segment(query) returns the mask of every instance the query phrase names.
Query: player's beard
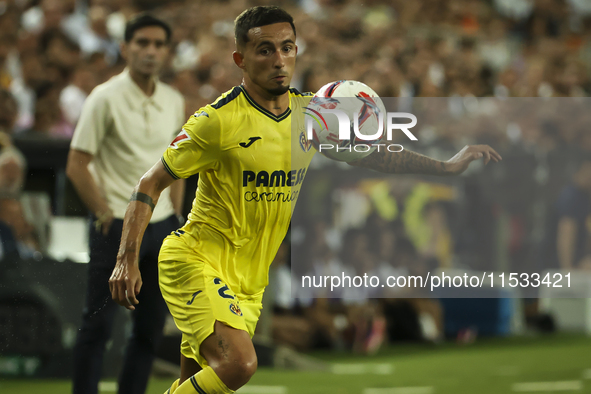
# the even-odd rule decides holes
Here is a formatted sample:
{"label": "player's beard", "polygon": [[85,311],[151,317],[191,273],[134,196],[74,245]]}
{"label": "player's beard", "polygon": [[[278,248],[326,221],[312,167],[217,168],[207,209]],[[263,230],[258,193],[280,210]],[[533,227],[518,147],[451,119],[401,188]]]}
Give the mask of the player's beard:
{"label": "player's beard", "polygon": [[286,93],[289,89],[289,85],[285,86],[281,86],[271,89],[267,89],[267,92],[272,95],[275,96],[280,96]]}

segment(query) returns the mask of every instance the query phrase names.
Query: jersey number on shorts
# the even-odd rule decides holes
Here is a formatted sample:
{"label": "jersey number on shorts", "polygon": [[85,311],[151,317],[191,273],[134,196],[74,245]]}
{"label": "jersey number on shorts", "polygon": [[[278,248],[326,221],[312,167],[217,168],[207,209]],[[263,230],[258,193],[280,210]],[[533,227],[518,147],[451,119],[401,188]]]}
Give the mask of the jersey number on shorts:
{"label": "jersey number on shorts", "polygon": [[[221,288],[218,289],[218,293],[222,298],[231,299],[235,299],[235,297],[229,294],[224,293],[229,290],[228,286],[224,284]],[[222,282],[221,279],[217,278],[214,279],[214,284],[218,285],[223,283]]]}

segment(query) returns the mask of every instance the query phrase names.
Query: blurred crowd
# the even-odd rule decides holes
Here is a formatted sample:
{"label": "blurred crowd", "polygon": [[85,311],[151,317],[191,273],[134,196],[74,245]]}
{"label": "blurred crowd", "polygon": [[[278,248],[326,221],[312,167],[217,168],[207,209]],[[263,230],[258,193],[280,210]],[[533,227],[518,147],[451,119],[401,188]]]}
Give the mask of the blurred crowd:
{"label": "blurred crowd", "polygon": [[[298,34],[299,62],[293,86],[305,91],[315,91],[326,83],[340,79],[364,80],[382,96],[411,96],[434,97],[454,96],[543,97],[586,96],[591,88],[588,74],[591,57],[591,6],[584,0],[423,0],[410,2],[401,0],[372,0],[362,3],[344,0],[277,1],[294,15]],[[112,0],[2,0],[0,4],[0,88],[10,91],[17,103],[17,116],[12,128],[19,135],[67,138],[71,136],[85,98],[94,87],[120,72],[124,66],[119,51],[126,20],[136,12],[150,9],[174,26],[170,60],[161,78],[175,86],[186,96],[188,113],[213,100],[221,93],[240,83],[240,70],[233,64],[231,53],[234,48],[233,19],[248,6],[273,2],[240,0],[209,2],[204,1]]]}
{"label": "blurred crowd", "polygon": [[[13,228],[12,242],[3,242],[5,254],[39,248],[31,225],[24,220],[18,201],[27,173],[25,158],[14,145],[14,140],[69,139],[72,135],[85,99],[94,87],[122,71],[125,65],[118,50],[127,18],[140,11],[152,11],[173,26],[170,58],[160,78],[178,89],[185,96],[187,116],[241,82],[241,71],[234,65],[231,54],[234,49],[233,19],[252,5],[275,4],[284,7],[294,16],[297,31],[298,63],[292,85],[302,91],[315,91],[330,81],[349,79],[364,81],[383,97],[455,97],[439,113],[432,104],[419,131],[419,151],[443,159],[466,143],[490,143],[510,160],[506,165],[480,172],[481,178],[469,177],[451,189],[463,196],[463,227],[451,222],[449,198],[426,198],[421,184],[391,185],[389,190],[400,203],[398,219],[393,220],[385,203],[373,200],[375,222],[349,226],[334,243],[347,246],[337,255],[327,225],[334,217],[318,223],[315,232],[302,235],[312,240],[329,239],[307,251],[323,261],[321,269],[343,271],[347,261],[361,255],[380,263],[366,269],[383,269],[404,272],[450,266],[457,255],[495,259],[493,227],[503,211],[509,223],[509,259],[535,261],[536,245],[543,241],[544,233],[534,230],[546,227],[552,215],[552,204],[578,167],[574,153],[591,152],[590,116],[583,110],[569,110],[569,101],[543,108],[535,101],[525,110],[509,101],[505,108],[493,110],[482,101],[474,102],[474,97],[518,98],[529,97],[585,97],[591,94],[591,3],[583,0],[367,0],[362,3],[350,0],[249,1],[245,0],[0,0],[0,239],[9,239],[4,224]],[[275,339],[302,348],[324,345],[370,351],[389,333],[392,338],[440,338],[443,334],[441,308],[434,302],[408,300],[393,306],[386,302],[334,303],[326,300],[294,306],[283,291],[276,294]],[[361,227],[384,230],[376,244],[371,246]],[[396,248],[407,257],[385,263],[388,247]],[[499,113],[521,112],[532,116],[503,120]],[[276,266],[287,267],[289,252],[282,249]],[[388,316],[409,322],[409,326],[394,327]],[[473,113],[478,116],[464,116],[463,132],[458,134],[458,116]],[[441,115],[438,122],[427,118]],[[420,102],[412,109],[420,111]]]}
{"label": "blurred crowd", "polygon": [[[342,230],[320,219],[313,221],[310,226],[302,226],[302,221],[292,222],[291,242],[285,242],[273,263],[270,280],[272,294],[274,306],[273,329],[272,333],[276,343],[287,344],[299,349],[326,348],[341,350],[349,349],[357,353],[373,354],[384,342],[413,341],[437,342],[445,338],[442,306],[436,299],[429,299],[425,291],[411,284],[383,288],[366,278],[378,278],[383,285],[387,278],[410,277],[424,277],[428,270],[437,268],[439,262],[430,249],[440,241],[438,228],[434,227],[425,247],[418,249],[409,237],[401,220],[387,221],[374,210],[361,226]],[[321,281],[325,278],[365,278],[365,284],[356,279],[344,279],[341,286],[333,280]],[[309,284],[304,285],[304,277],[311,277]],[[427,210],[438,210],[433,203]]]}

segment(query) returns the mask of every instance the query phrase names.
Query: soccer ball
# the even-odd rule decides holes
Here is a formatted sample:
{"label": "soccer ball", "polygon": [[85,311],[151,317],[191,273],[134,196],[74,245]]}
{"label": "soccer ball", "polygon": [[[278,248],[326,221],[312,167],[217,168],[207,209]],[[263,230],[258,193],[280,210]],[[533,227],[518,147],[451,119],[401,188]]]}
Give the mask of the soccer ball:
{"label": "soccer ball", "polygon": [[314,148],[328,158],[338,161],[350,162],[366,157],[376,149],[375,144],[380,142],[383,131],[383,120],[386,115],[385,107],[377,94],[368,86],[358,81],[342,80],[324,85],[314,96],[305,109],[306,132],[312,135],[311,141]]}

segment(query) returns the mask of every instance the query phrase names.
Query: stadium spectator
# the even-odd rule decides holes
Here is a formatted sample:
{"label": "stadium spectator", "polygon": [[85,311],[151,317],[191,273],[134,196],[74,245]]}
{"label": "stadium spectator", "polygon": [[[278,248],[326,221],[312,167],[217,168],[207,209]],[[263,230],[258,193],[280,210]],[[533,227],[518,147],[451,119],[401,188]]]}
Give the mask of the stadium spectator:
{"label": "stadium spectator", "polygon": [[18,246],[11,228],[4,222],[0,221],[0,262],[6,259],[18,257]]}
{"label": "stadium spectator", "polygon": [[10,90],[16,99],[18,104],[19,112],[15,127],[17,131],[27,129],[33,126],[34,122],[36,98],[36,90],[46,82],[46,72],[40,56],[35,50],[29,50],[20,54],[20,60],[22,77],[13,79],[10,86]]}
{"label": "stadium spectator", "polygon": [[40,36],[39,43],[39,49],[45,55],[43,60],[46,65],[50,65],[56,69],[56,75],[47,77],[57,85],[62,85],[73,70],[77,64],[80,57],[80,51],[76,43],[72,41],[61,31],[57,30],[47,30]]}
{"label": "stadium spectator", "polygon": [[[0,198],[0,222],[6,225],[11,229],[13,238],[16,242],[16,247],[21,258],[32,258],[39,249],[38,239],[36,239],[34,226],[29,223],[26,218],[24,212],[21,202],[17,199],[13,198]],[[10,240],[10,236],[3,234],[7,240]],[[11,244],[7,247],[11,249]]]}
{"label": "stadium spectator", "polygon": [[[437,6],[425,6],[427,0],[420,0],[412,3],[376,1],[369,6],[361,7],[353,1],[329,2],[305,2],[298,7],[289,3],[303,33],[298,38],[302,68],[293,81],[299,90],[314,91],[327,81],[342,78],[368,81],[383,96],[407,95],[434,96],[466,95],[539,96],[577,96],[589,94],[591,87],[583,66],[591,58],[589,14],[581,1],[555,3],[519,1],[471,2],[458,1],[436,2]],[[175,22],[175,59],[166,69],[179,87],[188,80],[197,87],[188,94],[195,109],[232,86],[240,78],[225,50],[233,46],[229,16],[240,11],[240,2],[206,3],[183,1],[166,4],[157,1],[114,4],[110,2],[91,3],[87,11],[73,1],[45,0],[41,2],[11,4],[0,18],[0,58],[1,80],[4,85],[20,79],[19,56],[23,77],[13,88],[21,109],[17,128],[27,129],[33,124],[34,96],[25,88],[33,85],[28,71],[32,66],[28,52],[32,51],[39,57],[56,58],[51,53],[64,47],[57,42],[49,52],[35,42],[48,32],[56,30],[64,33],[82,49],[77,58],[101,58],[106,66],[94,73],[100,82],[117,73],[110,70],[119,57],[115,43],[121,33],[123,20],[139,6],[157,7],[164,17]],[[198,11],[203,17],[203,23],[193,27],[183,16]],[[22,32],[16,53],[16,38],[19,28]],[[342,66],[336,69],[330,65],[338,62]],[[2,60],[8,50],[10,60]]]}
{"label": "stadium spectator", "polygon": [[98,79],[96,75],[89,64],[85,62],[80,62],[75,68],[71,75],[70,82],[60,93],[59,101],[61,110],[69,124],[73,127],[75,127],[81,114],[83,105],[87,97],[90,93],[98,84]]}
{"label": "stadium spectator", "polygon": [[552,268],[571,269],[580,267],[582,261],[586,256],[588,252],[589,234],[587,226],[591,215],[591,157],[585,157],[582,161],[573,177],[572,182],[563,189],[553,208],[547,229],[546,237],[542,247],[540,258],[542,263],[542,268]]}
{"label": "stadium spectator", "polygon": [[[391,298],[380,299],[380,304],[387,322],[387,330],[390,341],[437,341],[443,338],[443,312],[440,304],[436,299],[428,298],[419,298],[425,296],[422,290],[408,284],[406,288],[398,289],[389,289]],[[391,258],[392,266],[396,269],[395,277],[402,276],[407,278],[408,275],[426,277],[427,268],[423,258],[418,253],[416,248],[408,238],[398,236]]]}
{"label": "stadium spectator", "polygon": [[31,128],[25,130],[19,133],[19,138],[24,139],[35,139],[58,138],[71,139],[74,129],[72,125],[66,121],[59,104],[59,98],[60,92],[56,85],[46,82],[43,86],[39,88],[37,98],[37,103],[34,114],[34,122]]}
{"label": "stadium spectator", "polygon": [[280,247],[271,267],[270,276],[270,285],[269,292],[273,293],[266,296],[272,298],[273,312],[271,324],[271,334],[274,344],[288,346],[301,351],[307,350],[311,348],[315,345],[316,335],[313,325],[303,316],[297,313],[297,300],[292,297],[291,274],[288,262],[290,260],[289,251],[289,240],[287,237]]}
{"label": "stadium spectator", "polygon": [[18,61],[18,53],[16,49],[16,38],[14,34],[0,30],[0,89],[9,89],[13,80],[18,77],[19,70]]}
{"label": "stadium spectator", "polygon": [[100,53],[104,54],[108,64],[114,64],[117,59],[119,53],[118,49],[118,45],[109,35],[107,24],[107,20],[110,13],[109,9],[100,5],[93,5],[88,9],[89,28],[82,33],[79,38],[79,44],[85,57],[95,53]]}
{"label": "stadium spectator", "polygon": [[19,195],[24,185],[24,179],[26,168],[26,160],[20,151],[13,145],[12,138],[12,132],[17,116],[18,108],[14,98],[8,90],[0,89],[0,197],[10,197],[15,198]]}

